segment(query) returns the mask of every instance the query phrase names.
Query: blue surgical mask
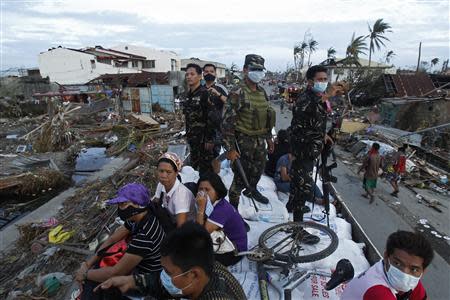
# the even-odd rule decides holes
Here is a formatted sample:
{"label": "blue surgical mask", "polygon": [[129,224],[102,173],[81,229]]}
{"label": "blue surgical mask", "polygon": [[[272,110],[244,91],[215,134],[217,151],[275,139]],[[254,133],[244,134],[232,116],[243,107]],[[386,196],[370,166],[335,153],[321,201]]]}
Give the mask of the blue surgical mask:
{"label": "blue surgical mask", "polygon": [[314,82],[314,85],[312,89],[316,92],[320,93],[324,93],[325,92],[328,85],[328,82]]}
{"label": "blue surgical mask", "polygon": [[388,271],[386,272],[387,276],[387,279],[392,288],[393,288],[398,291],[404,292],[408,292],[409,290],[413,290],[418,284],[421,277],[416,277],[405,273],[391,264],[390,262],[389,264],[390,266]]}
{"label": "blue surgical mask", "polygon": [[249,80],[253,82],[253,83],[257,83],[261,82],[261,81],[265,76],[265,72],[263,71],[250,71],[249,70],[248,75]]}
{"label": "blue surgical mask", "polygon": [[172,278],[168,275],[166,271],[163,269],[160,274],[160,279],[162,284],[167,291],[168,292],[173,296],[182,296],[183,294],[183,290],[187,288],[192,285],[193,282],[192,282],[183,288],[181,289],[177,287],[173,284],[173,279],[188,273],[190,270],[187,271],[177,275]]}

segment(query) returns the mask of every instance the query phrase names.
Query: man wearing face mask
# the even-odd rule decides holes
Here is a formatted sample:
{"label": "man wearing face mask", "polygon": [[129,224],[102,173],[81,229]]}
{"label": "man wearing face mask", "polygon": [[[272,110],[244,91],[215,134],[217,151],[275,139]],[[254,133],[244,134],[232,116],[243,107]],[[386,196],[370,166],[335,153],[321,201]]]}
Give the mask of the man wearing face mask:
{"label": "man wearing face mask", "polygon": [[147,274],[141,275],[115,277],[101,284],[99,288],[106,289],[117,287],[123,293],[136,289],[156,299],[182,298],[200,300],[245,300],[246,296],[239,283],[227,269],[219,263],[214,262],[213,244],[210,235],[201,225],[191,222],[187,222],[170,233],[164,240],[161,246],[161,263],[163,267],[159,280],[156,284],[150,280]]}
{"label": "man wearing face mask", "polygon": [[216,82],[216,66],[212,64],[205,64],[203,68],[203,77],[205,80],[205,87],[209,93],[209,99],[212,105],[208,113],[208,127],[214,128],[214,135],[213,139],[214,147],[213,151],[214,157],[217,157],[220,153],[222,142],[222,134],[220,129],[221,127],[223,111],[224,103],[226,103],[228,95],[228,90],[222,85]]}
{"label": "man wearing face mask", "polygon": [[116,230],[100,247],[99,253],[110,246],[124,239],[129,239],[126,252],[115,265],[102,267],[99,263],[102,257],[97,254],[83,263],[77,272],[75,278],[80,284],[83,283],[83,290],[81,299],[97,299],[97,295],[91,291],[99,282],[102,282],[114,276],[123,275],[127,275],[133,273],[148,273],[151,278],[156,281],[161,270],[160,256],[160,245],[164,237],[164,232],[157,219],[148,212],[147,206],[150,200],[150,194],[146,187],[137,183],[132,183],[126,185],[119,189],[117,197],[108,201],[107,205],[118,205],[118,215],[125,223]]}
{"label": "man wearing face mask", "polygon": [[238,172],[236,164],[233,164],[233,170],[235,175],[229,191],[229,201],[237,210],[242,189],[245,195],[261,203],[266,204],[270,201],[258,191],[256,187],[264,170],[267,157],[267,152],[272,153],[274,148],[271,131],[275,125],[276,117],[275,112],[271,106],[265,91],[259,84],[265,75],[264,58],[255,54],[248,54],[245,58],[244,68],[243,69],[244,79],[241,84],[231,91],[225,109],[222,127],[224,141],[224,145],[227,150],[227,158],[233,162],[239,157],[243,168],[249,182],[250,189],[246,189],[244,182]]}
{"label": "man wearing face mask", "polygon": [[383,260],[375,264],[362,274],[348,283],[340,299],[385,300],[423,300],[427,299],[426,292],[421,282],[421,280],[426,269],[433,259],[434,254],[430,243],[419,233],[404,231],[397,231],[389,236],[387,242]]}
{"label": "man wearing face mask", "polygon": [[286,206],[289,212],[293,212],[294,221],[302,221],[305,210],[305,202],[312,199],[312,195],[314,184],[312,177],[314,162],[320,155],[324,146],[326,135],[326,105],[323,97],[328,84],[327,71],[323,66],[313,66],[308,69],[306,74],[307,84],[307,88],[304,92],[300,94],[293,108],[291,126],[291,141],[292,153],[294,157],[292,164],[290,176],[291,180],[290,197]]}

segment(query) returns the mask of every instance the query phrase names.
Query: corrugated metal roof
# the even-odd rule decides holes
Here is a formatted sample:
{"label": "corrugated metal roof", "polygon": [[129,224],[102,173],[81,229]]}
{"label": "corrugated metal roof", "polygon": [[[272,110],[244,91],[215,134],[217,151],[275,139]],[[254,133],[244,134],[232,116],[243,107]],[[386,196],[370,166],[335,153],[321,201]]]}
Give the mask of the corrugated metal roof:
{"label": "corrugated metal roof", "polygon": [[[421,73],[413,74],[384,74],[383,77],[385,84],[387,88],[387,92],[391,94],[391,96],[400,97],[418,96],[422,96],[435,88],[434,84],[427,74]],[[438,93],[433,93],[428,96],[436,96]]]}
{"label": "corrugated metal roof", "polygon": [[142,72],[140,73],[132,73],[110,74],[105,74],[98,77],[90,81],[89,84],[102,83],[111,86],[120,86],[124,82],[126,82],[127,87],[134,87],[147,86],[153,84],[163,84],[161,85],[169,84],[169,74],[162,72]]}

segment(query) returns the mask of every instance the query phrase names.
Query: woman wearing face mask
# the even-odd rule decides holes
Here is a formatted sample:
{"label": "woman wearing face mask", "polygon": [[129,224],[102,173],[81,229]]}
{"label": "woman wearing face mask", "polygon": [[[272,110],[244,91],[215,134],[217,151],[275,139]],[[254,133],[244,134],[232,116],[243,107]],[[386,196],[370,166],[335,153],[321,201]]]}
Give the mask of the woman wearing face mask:
{"label": "woman wearing face mask", "polygon": [[159,182],[156,189],[155,198],[153,201],[162,201],[162,205],[168,210],[172,218],[172,221],[179,227],[188,220],[194,220],[195,215],[194,196],[190,190],[184,185],[181,182],[178,175],[182,167],[182,162],[175,153],[167,152],[160,157],[158,161],[158,174]]}
{"label": "woman wearing face mask", "polygon": [[427,299],[426,292],[421,281],[426,269],[433,259],[434,254],[430,243],[419,233],[404,231],[397,231],[388,237],[386,248],[384,255],[384,259],[369,268],[366,272],[350,281],[347,285],[342,295],[341,299],[386,300],[422,300]]}
{"label": "woman wearing face mask", "polygon": [[204,173],[198,181],[199,191],[196,200],[198,208],[196,222],[203,225],[208,232],[223,230],[227,238],[232,242],[236,250],[221,254],[215,255],[217,261],[226,266],[234,265],[241,260],[242,256],[235,256],[235,251],[239,252],[247,251],[247,235],[243,219],[235,208],[224,198],[227,194],[227,190],[219,175],[212,173]]}
{"label": "woman wearing face mask", "polygon": [[161,270],[160,257],[160,245],[164,237],[164,233],[157,219],[146,210],[150,200],[149,190],[144,186],[137,183],[132,183],[126,185],[119,189],[117,197],[108,201],[108,205],[118,205],[118,216],[124,221],[124,225],[120,226],[100,247],[99,253],[110,246],[122,240],[129,239],[126,252],[115,265],[102,267],[100,263],[101,256],[96,255],[83,263],[77,272],[75,278],[80,284],[84,282],[82,290],[83,290],[81,299],[97,299],[98,295],[92,293],[92,289],[100,282],[102,282],[114,276],[131,274],[133,272],[151,274],[156,282],[158,278]]}

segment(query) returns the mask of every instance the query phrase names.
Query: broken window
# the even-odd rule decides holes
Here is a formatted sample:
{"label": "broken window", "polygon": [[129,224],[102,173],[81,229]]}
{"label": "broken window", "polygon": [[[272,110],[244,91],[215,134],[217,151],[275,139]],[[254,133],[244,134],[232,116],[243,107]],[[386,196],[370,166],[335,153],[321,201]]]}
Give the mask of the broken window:
{"label": "broken window", "polygon": [[132,68],[138,68],[138,61],[137,60],[133,60],[132,63]]}
{"label": "broken window", "polygon": [[144,61],[143,62],[143,67],[144,69],[148,69],[155,68],[155,60],[146,60]]}
{"label": "broken window", "polygon": [[176,71],[177,69],[177,61],[175,59],[171,59],[171,71]]}
{"label": "broken window", "polygon": [[111,65],[111,59],[107,58],[99,58],[98,57],[97,62],[100,63]]}
{"label": "broken window", "polygon": [[95,60],[93,59],[91,60],[90,61],[91,65],[91,69],[95,69],[96,67]]}

